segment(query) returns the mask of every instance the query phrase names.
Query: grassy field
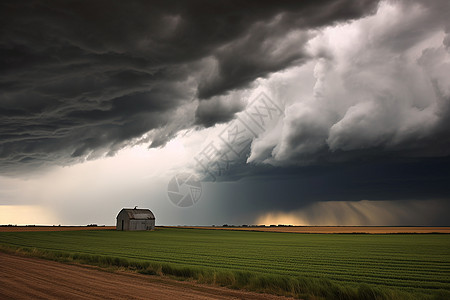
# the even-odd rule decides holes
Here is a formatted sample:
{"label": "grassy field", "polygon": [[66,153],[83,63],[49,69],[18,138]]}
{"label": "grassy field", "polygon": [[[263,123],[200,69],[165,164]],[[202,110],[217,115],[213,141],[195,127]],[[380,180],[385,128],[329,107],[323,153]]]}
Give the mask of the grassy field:
{"label": "grassy field", "polygon": [[143,273],[172,275],[185,278],[192,278],[202,282],[313,299],[396,299],[424,298],[435,299],[450,299],[450,236],[443,234],[429,234],[425,235],[411,234],[382,235],[350,234],[334,235],[279,233],[166,228],[151,232],[122,232],[110,230],[97,231],[31,232],[0,232],[0,243],[5,251],[20,248],[25,252],[53,259],[65,260],[135,269]]}

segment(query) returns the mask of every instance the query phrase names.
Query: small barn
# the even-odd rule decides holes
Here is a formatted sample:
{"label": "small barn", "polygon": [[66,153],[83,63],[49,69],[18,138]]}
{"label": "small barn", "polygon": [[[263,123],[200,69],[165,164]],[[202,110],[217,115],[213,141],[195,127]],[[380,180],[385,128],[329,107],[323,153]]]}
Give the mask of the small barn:
{"label": "small barn", "polygon": [[117,218],[116,229],[122,231],[150,230],[154,230],[155,226],[155,217],[153,213],[148,209],[138,209],[136,208],[132,209],[128,208],[124,208],[118,213]]}

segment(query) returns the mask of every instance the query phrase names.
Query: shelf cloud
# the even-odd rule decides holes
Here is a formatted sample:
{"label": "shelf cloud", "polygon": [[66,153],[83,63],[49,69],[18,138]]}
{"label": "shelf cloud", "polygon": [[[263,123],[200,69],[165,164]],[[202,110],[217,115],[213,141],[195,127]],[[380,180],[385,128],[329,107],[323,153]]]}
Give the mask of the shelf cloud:
{"label": "shelf cloud", "polygon": [[[248,86],[253,80],[309,59],[302,49],[311,37],[310,30],[361,17],[374,11],[376,1],[285,1],[278,3],[267,1],[213,1],[135,1],[127,2],[91,1],[87,3],[79,1],[56,3],[51,1],[5,2],[1,3],[1,21],[0,46],[1,60],[0,85],[2,92],[0,106],[1,123],[0,162],[2,174],[38,165],[67,164],[114,153],[151,130],[160,130],[153,147],[164,145],[178,130],[198,125],[209,126],[230,120],[243,106],[221,102],[221,113],[209,109],[208,99],[225,94],[232,90]],[[191,113],[180,121],[176,112],[181,106]],[[198,106],[197,113],[191,106]]]}

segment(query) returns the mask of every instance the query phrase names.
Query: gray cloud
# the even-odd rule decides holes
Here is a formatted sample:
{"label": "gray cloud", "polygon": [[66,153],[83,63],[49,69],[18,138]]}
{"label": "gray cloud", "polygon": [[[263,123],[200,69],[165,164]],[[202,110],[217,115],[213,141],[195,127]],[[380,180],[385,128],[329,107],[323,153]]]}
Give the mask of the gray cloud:
{"label": "gray cloud", "polygon": [[[252,146],[251,162],[268,162],[275,165],[305,165],[309,164],[387,158],[403,159],[413,157],[447,157],[450,153],[450,83],[448,75],[450,71],[450,55],[447,45],[449,23],[445,13],[450,10],[449,2],[437,1],[432,4],[399,2],[383,2],[376,15],[361,19],[337,28],[328,28],[310,43],[311,54],[316,56],[314,70],[315,84],[310,94],[299,98],[294,98],[286,91],[279,91],[278,97],[287,101],[285,118],[276,139],[257,138]],[[292,79],[289,84],[296,85]],[[342,36],[348,37],[343,41]]]}
{"label": "gray cloud", "polygon": [[233,93],[232,95],[224,97],[222,96],[217,96],[213,97],[207,101],[200,101],[200,102],[196,111],[196,123],[207,127],[212,126],[218,123],[225,123],[230,121],[236,113],[241,111],[245,108],[245,104],[242,97],[241,98],[241,93]]}
{"label": "gray cloud", "polygon": [[[212,109],[208,99],[228,92],[248,85],[255,79],[307,59],[303,47],[309,37],[308,30],[370,14],[377,5],[375,1],[330,0],[326,1],[291,1],[275,2],[248,1],[244,2],[198,1],[180,2],[150,1],[112,2],[106,1],[69,1],[57,3],[50,1],[2,2],[0,24],[0,86],[2,93],[0,100],[0,164],[2,173],[9,173],[35,165],[64,164],[113,153],[149,131],[155,130],[153,146],[162,145],[180,129],[200,124],[208,126],[231,119],[241,106],[220,101],[223,110],[219,113]],[[197,96],[202,99],[197,112],[179,122],[177,110],[191,103]],[[214,62],[212,70],[207,60]]]}
{"label": "gray cloud", "polygon": [[[407,208],[411,203],[437,199],[444,211],[450,198],[449,180],[450,134],[450,54],[448,45],[449,23],[446,14],[450,9],[449,1],[436,1],[431,4],[394,1],[383,1],[376,14],[335,27],[327,27],[306,44],[307,53],[311,58],[306,64],[271,75],[263,84],[271,93],[272,100],[284,104],[285,115],[276,126],[269,128],[253,140],[247,161],[236,161],[228,173],[218,178],[222,186],[217,186],[218,193],[213,196],[223,200],[221,210],[231,215],[240,215],[237,220],[248,220],[250,215],[260,216],[273,212],[292,212],[317,202],[379,200],[402,201]],[[420,209],[405,209],[407,214],[429,214],[423,224],[447,224],[445,217],[439,210],[425,211],[422,204]],[[405,218],[395,213],[402,224],[413,224],[411,217]]]}

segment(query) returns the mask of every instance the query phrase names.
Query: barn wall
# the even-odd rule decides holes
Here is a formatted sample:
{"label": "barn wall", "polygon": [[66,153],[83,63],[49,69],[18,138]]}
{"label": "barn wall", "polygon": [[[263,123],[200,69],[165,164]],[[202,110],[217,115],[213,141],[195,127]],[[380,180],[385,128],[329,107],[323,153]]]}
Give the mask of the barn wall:
{"label": "barn wall", "polygon": [[[125,213],[120,213],[117,218],[116,226],[116,230],[120,230],[118,231],[125,230],[129,230],[129,222],[128,215]],[[124,221],[123,224],[123,229],[122,226],[122,220]]]}
{"label": "barn wall", "polygon": [[150,230],[154,230],[155,228],[155,220],[149,220],[149,222],[151,226]]}
{"label": "barn wall", "polygon": [[129,229],[127,230],[153,230],[155,225],[155,221],[153,220],[130,220]]}

